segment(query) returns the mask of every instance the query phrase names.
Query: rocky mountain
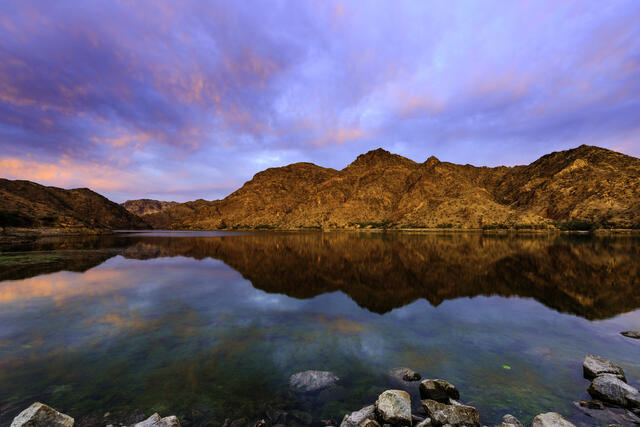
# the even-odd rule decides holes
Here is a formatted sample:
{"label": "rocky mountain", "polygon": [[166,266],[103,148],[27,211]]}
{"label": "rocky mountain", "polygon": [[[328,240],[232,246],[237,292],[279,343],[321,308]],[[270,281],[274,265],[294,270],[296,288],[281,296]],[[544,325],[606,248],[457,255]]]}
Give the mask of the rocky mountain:
{"label": "rocky mountain", "polygon": [[135,215],[147,215],[164,211],[179,204],[178,202],[172,202],[160,201],[149,199],[139,199],[137,200],[128,200],[121,204],[122,208],[123,207]]}
{"label": "rocky mountain", "polygon": [[46,187],[30,181],[0,179],[0,227],[37,228],[90,229],[138,229],[151,228],[144,220],[128,211],[121,206],[86,188],[72,189],[68,190],[55,187]]}
{"label": "rocky mountain", "polygon": [[421,164],[379,148],[362,155],[342,170],[325,168],[309,163],[297,163],[260,172],[236,191],[224,199],[213,201],[198,200],[162,208],[158,212],[142,214],[144,219],[156,228],[182,229],[265,228],[358,228],[384,227],[407,228],[466,228],[549,227],[553,224],[578,222],[589,226],[640,227],[640,159],[597,147],[583,145],[577,148],[549,154],[526,166],[504,167],[480,167],[442,162],[432,156]]}

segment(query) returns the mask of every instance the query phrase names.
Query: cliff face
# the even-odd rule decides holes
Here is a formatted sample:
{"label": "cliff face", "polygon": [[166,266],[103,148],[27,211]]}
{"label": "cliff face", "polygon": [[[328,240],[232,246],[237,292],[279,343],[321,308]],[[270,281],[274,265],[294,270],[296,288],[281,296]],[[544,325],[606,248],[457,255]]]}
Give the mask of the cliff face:
{"label": "cliff face", "polygon": [[222,200],[210,201],[199,200],[175,205],[144,216],[145,220],[157,228],[188,229],[209,229],[239,227],[300,228],[308,227],[337,228],[390,224],[399,227],[434,227],[448,225],[464,228],[475,228],[492,224],[519,225],[540,225],[558,221],[610,222],[626,227],[640,224],[640,159],[597,147],[581,146],[575,149],[548,154],[528,166],[487,168],[441,162],[433,156],[420,164],[378,148],[362,155],[341,171],[321,167],[308,163],[298,163],[279,168],[271,168],[257,174],[238,190]]}
{"label": "cliff face", "polygon": [[66,190],[54,187],[47,187],[28,181],[15,181],[0,179],[0,227],[14,227],[33,228],[40,227],[63,228],[118,229],[139,229],[150,228],[148,224],[139,217],[131,213],[119,205],[96,193],[86,188]]}
{"label": "cliff face", "polygon": [[164,211],[179,204],[178,202],[172,202],[160,201],[148,199],[140,199],[136,200],[128,200],[120,205],[127,210],[135,215],[141,216],[142,215],[147,215]]}

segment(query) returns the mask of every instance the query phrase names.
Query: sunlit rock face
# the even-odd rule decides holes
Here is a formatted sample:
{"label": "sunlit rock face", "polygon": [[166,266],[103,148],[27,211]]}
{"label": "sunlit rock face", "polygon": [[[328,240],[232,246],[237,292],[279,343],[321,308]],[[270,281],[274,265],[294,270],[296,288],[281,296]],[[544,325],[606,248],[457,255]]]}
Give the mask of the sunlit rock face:
{"label": "sunlit rock face", "polygon": [[242,227],[299,228],[310,227],[333,228],[353,228],[374,226],[399,227],[447,227],[474,228],[490,226],[542,226],[558,221],[580,221],[628,227],[640,224],[640,159],[601,148],[583,145],[575,149],[551,153],[526,166],[488,168],[442,162],[432,156],[421,164],[379,148],[362,155],[341,171],[325,168],[309,163],[298,163],[278,168],[271,168],[257,174],[239,189],[224,199],[211,202],[200,200],[159,208],[153,213],[140,211],[145,220],[157,228],[192,229],[212,229]]}

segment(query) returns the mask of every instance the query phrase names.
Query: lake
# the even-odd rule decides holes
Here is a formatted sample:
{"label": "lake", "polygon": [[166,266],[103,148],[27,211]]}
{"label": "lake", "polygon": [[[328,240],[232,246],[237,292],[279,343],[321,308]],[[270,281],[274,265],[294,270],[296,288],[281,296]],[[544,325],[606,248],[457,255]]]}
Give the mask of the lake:
{"label": "lake", "polygon": [[[77,425],[106,424],[106,420],[136,413],[178,415],[184,425],[221,425],[226,418],[256,420],[270,410],[305,411],[316,420],[341,420],[344,414],[372,403],[384,389],[406,387],[418,407],[418,382],[401,384],[386,373],[394,367],[407,366],[421,373],[424,378],[445,378],[459,388],[462,401],[479,409],[483,425],[497,425],[505,413],[515,414],[527,425],[536,414],[554,410],[579,424],[590,422],[571,402],[588,397],[580,363],[588,353],[597,354],[621,364],[631,385],[640,386],[640,341],[622,337],[620,331],[640,328],[640,238],[631,236],[603,237],[588,235],[490,235],[478,233],[424,234],[336,232],[280,233],[148,232],[95,236],[59,237],[0,241],[0,425],[8,425],[12,417],[35,401],[42,401],[76,418]],[[335,388],[308,395],[293,394],[287,386],[291,374],[311,369],[334,371],[341,379]]]}

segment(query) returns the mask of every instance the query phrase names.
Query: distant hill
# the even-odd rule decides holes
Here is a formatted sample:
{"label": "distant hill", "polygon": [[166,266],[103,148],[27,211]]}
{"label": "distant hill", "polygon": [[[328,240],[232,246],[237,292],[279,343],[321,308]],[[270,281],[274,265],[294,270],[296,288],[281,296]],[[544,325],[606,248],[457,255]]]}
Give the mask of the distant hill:
{"label": "distant hill", "polygon": [[239,189],[224,199],[213,201],[199,200],[162,207],[159,211],[141,215],[145,220],[156,228],[184,229],[255,228],[368,228],[373,227],[460,228],[544,227],[554,224],[560,227],[640,227],[640,159],[602,148],[584,145],[574,149],[549,154],[526,166],[504,167],[480,167],[442,162],[433,156],[421,164],[379,148],[364,154],[342,170],[325,168],[309,163],[298,163],[259,172]]}
{"label": "distant hill", "polygon": [[143,215],[147,215],[160,212],[175,206],[179,204],[178,202],[172,202],[160,201],[149,199],[139,199],[137,200],[129,200],[121,204],[121,205],[130,212],[138,216]]}
{"label": "distant hill", "polygon": [[30,181],[0,179],[0,227],[39,228],[79,228],[102,229],[142,229],[150,227],[144,220],[128,211],[121,206],[94,192],[85,188],[67,190],[55,187],[46,187]]}

